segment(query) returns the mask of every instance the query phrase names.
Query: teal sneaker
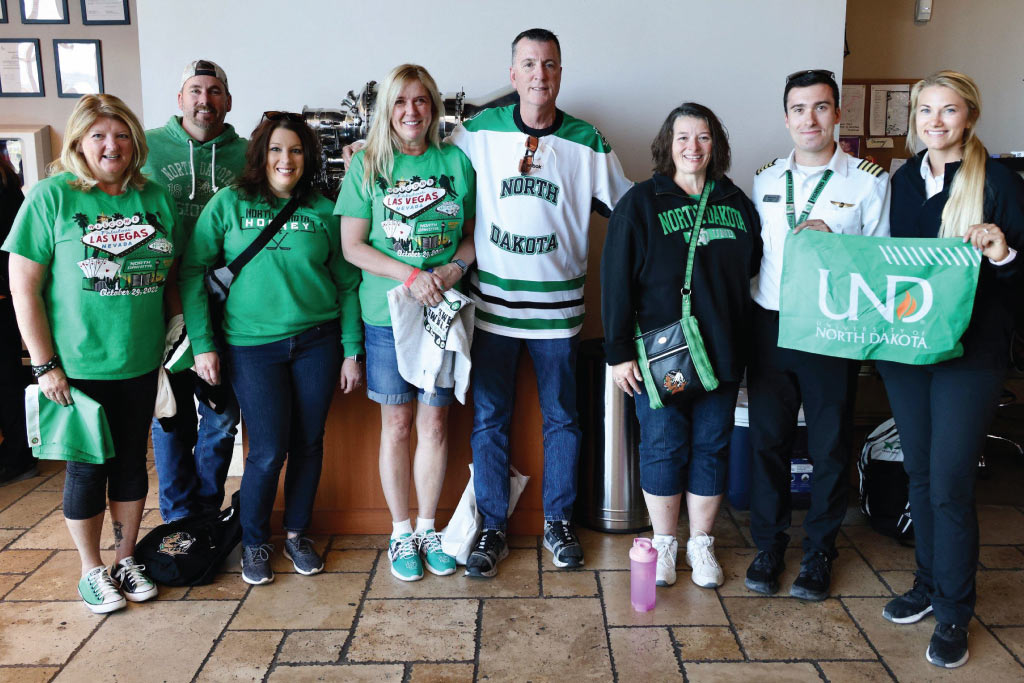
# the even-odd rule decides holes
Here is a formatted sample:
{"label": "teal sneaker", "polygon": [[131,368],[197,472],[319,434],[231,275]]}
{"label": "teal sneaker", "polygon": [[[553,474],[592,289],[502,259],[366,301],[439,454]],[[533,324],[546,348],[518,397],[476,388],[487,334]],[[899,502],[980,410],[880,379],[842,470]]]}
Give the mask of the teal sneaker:
{"label": "teal sneaker", "polygon": [[453,574],[456,570],[456,560],[442,551],[441,535],[433,529],[429,529],[421,534],[417,534],[420,554],[423,558],[427,570],[436,575],[441,576]]}
{"label": "teal sneaker", "polygon": [[418,538],[412,534],[406,533],[396,539],[391,539],[389,547],[389,558],[391,562],[391,574],[402,581],[416,581],[423,578],[423,565],[419,555]]}
{"label": "teal sneaker", "polygon": [[121,609],[126,606],[126,599],[115,584],[106,566],[98,566],[89,571],[79,582],[78,591],[87,607],[95,614],[104,614]]}

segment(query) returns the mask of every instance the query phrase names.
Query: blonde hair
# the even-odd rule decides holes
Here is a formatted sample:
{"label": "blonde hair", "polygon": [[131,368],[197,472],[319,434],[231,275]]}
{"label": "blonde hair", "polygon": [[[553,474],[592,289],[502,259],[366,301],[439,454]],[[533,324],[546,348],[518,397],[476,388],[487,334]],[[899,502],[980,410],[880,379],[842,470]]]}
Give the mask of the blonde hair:
{"label": "blonde hair", "polygon": [[132,140],[133,154],[129,167],[125,174],[122,191],[130,185],[136,189],[142,189],[147,181],[141,170],[148,155],[148,148],[143,129],[138,119],[122,100],[110,94],[83,95],[78,101],[68,120],[64,134],[60,157],[49,165],[48,171],[52,175],[62,172],[69,172],[77,178],[69,184],[81,190],[88,191],[99,183],[93,175],[81,151],[81,141],[98,119],[105,117],[120,121],[129,129]]}
{"label": "blonde hair", "polygon": [[919,95],[927,87],[939,86],[948,88],[964,99],[968,107],[967,118],[968,124],[963,135],[962,148],[962,163],[949,188],[948,199],[943,210],[939,237],[962,237],[971,225],[982,223],[984,219],[985,164],[988,154],[986,149],[976,134],[976,125],[981,113],[981,97],[976,83],[967,75],[952,70],[944,70],[935,73],[916,83],[911,90],[910,114],[907,139],[907,149],[915,155],[919,140],[917,133],[917,112]]}
{"label": "blonde hair", "polygon": [[411,64],[401,64],[389,72],[378,89],[373,120],[367,137],[363,160],[364,168],[363,187],[369,190],[377,177],[381,177],[390,185],[395,152],[401,150],[401,140],[391,126],[391,118],[398,98],[403,88],[413,80],[420,82],[429,93],[432,104],[432,117],[428,128],[426,140],[429,145],[440,148],[440,121],[444,114],[443,100],[434,80],[423,66]]}

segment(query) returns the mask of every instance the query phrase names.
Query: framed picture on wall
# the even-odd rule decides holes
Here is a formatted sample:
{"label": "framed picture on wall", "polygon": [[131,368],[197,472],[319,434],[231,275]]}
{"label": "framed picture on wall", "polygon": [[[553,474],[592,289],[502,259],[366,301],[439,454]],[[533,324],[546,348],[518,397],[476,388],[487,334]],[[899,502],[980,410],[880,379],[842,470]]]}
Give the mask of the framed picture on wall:
{"label": "framed picture on wall", "polygon": [[83,24],[88,25],[123,25],[130,24],[129,5],[128,0],[81,0]]}
{"label": "framed picture on wall", "polygon": [[84,40],[54,39],[53,44],[57,79],[58,97],[67,98],[77,98],[82,95],[104,93],[100,40]]}
{"label": "framed picture on wall", "polygon": [[38,39],[0,39],[0,97],[44,97],[44,92],[41,64],[40,44]]}
{"label": "framed picture on wall", "polygon": [[0,23],[8,23],[8,17],[6,4],[6,0],[0,0]]}
{"label": "framed picture on wall", "polygon": [[20,0],[22,23],[29,24],[42,23],[69,24],[67,0]]}

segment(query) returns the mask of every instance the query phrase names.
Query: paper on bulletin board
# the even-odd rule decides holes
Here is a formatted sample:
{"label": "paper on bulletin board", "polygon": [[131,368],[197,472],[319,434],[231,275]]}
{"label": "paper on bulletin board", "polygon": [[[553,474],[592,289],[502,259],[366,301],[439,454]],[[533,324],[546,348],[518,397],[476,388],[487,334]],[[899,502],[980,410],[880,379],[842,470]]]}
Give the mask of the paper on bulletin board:
{"label": "paper on bulletin board", "polygon": [[841,92],[841,103],[840,136],[864,136],[864,120],[866,85],[843,85]]}
{"label": "paper on bulletin board", "polygon": [[908,131],[910,91],[910,84],[891,84],[887,85],[872,85],[869,118],[869,134],[873,136],[897,136],[906,135]]}

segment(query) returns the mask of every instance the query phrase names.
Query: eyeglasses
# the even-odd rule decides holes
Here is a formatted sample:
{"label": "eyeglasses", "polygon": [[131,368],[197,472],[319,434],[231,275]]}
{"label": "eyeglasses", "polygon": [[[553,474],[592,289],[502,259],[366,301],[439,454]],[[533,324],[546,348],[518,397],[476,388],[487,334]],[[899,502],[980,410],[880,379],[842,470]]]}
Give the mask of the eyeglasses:
{"label": "eyeglasses", "polygon": [[828,78],[835,82],[835,74],[829,70],[819,69],[807,69],[794,72],[786,76],[786,84],[788,84],[792,81],[803,76],[812,75]]}
{"label": "eyeglasses", "polygon": [[283,111],[265,111],[262,118],[272,121],[277,121],[286,120],[299,123],[305,123],[304,115],[298,113]]}
{"label": "eyeglasses", "polygon": [[534,166],[533,159],[539,145],[539,141],[537,137],[531,135],[526,138],[526,150],[523,157],[519,162],[518,168],[521,175],[528,175]]}

